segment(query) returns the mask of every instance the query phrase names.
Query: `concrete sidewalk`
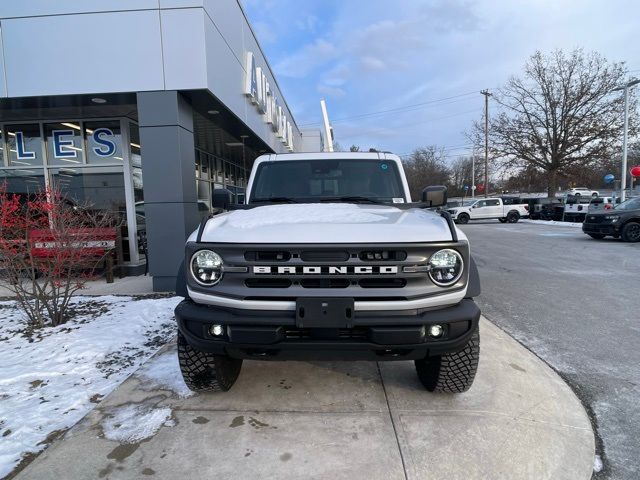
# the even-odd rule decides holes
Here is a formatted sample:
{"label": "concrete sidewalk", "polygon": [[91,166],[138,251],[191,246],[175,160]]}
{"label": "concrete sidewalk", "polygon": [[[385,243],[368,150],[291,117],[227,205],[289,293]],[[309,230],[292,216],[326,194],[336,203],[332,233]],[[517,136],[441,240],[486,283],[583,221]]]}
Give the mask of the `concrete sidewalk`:
{"label": "concrete sidewalk", "polygon": [[[247,478],[282,479],[475,479],[591,479],[594,457],[594,438],[588,416],[571,390],[549,367],[485,319],[481,324],[481,360],[476,382],[469,392],[456,396],[429,394],[418,382],[412,362],[371,363],[317,362],[246,362],[237,384],[230,392],[180,398],[172,391],[151,385],[144,375],[145,367],[99,404],[98,408],[43,453],[16,478],[28,480],[58,478],[70,480],[91,478],[122,479],[154,478],[159,479],[243,479]],[[101,424],[117,409],[131,404],[171,408],[173,422],[165,423],[154,436],[134,444],[121,444],[105,439]]]}

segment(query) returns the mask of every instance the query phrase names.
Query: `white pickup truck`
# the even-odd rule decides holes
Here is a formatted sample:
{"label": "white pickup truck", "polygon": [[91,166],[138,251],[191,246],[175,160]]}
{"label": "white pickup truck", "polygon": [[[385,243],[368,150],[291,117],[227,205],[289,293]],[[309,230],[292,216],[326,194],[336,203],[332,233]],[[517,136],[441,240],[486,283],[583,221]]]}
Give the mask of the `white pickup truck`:
{"label": "white pickup truck", "polygon": [[469,205],[448,209],[448,211],[456,223],[465,224],[472,220],[498,219],[501,223],[516,223],[520,218],[529,216],[529,206],[526,204],[520,204],[504,205],[502,198],[482,198]]}

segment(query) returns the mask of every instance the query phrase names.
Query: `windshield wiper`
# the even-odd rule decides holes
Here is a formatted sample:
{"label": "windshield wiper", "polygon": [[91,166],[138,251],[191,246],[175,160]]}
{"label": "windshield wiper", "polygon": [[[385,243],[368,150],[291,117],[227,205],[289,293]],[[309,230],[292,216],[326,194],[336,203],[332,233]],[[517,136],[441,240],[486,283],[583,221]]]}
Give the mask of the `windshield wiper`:
{"label": "windshield wiper", "polygon": [[362,196],[342,196],[338,197],[327,197],[320,199],[320,202],[341,202],[360,203],[381,204],[385,204],[385,202],[379,201],[368,197]]}
{"label": "windshield wiper", "polygon": [[282,196],[283,197],[272,196],[274,197],[252,199],[251,203],[271,202],[269,203],[299,203],[298,201],[290,197],[286,197]]}

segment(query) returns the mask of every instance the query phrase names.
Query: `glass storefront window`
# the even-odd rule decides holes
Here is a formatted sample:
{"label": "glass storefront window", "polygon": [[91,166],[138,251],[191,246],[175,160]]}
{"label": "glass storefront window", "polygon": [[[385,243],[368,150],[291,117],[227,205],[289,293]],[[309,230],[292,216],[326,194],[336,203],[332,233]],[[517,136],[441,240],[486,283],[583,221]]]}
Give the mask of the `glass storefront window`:
{"label": "glass storefront window", "polygon": [[122,148],[122,139],[120,125],[118,120],[112,121],[84,122],[84,134],[86,143],[87,159],[89,164],[99,165],[119,163],[123,163]]}
{"label": "glass storefront window", "polygon": [[200,173],[201,171],[200,178],[203,180],[209,180],[211,179],[210,174],[209,164],[209,160],[207,155],[203,153],[200,153]]}
{"label": "glass storefront window", "polygon": [[125,204],[124,175],[122,169],[118,167],[65,167],[51,169],[51,178],[54,186],[60,189],[65,196],[79,204],[89,204],[93,209],[110,211],[124,216],[126,211]]}
{"label": "glass storefront window", "polygon": [[42,146],[42,141],[39,124],[20,124],[16,125],[6,125],[7,139],[7,143],[9,150],[9,165],[14,166],[39,166],[43,165]]}
{"label": "glass storefront window", "polygon": [[224,182],[223,181],[223,164],[222,159],[216,157],[215,161],[216,171],[216,175],[215,180],[220,183]]}
{"label": "glass storefront window", "polygon": [[7,192],[10,193],[29,196],[45,190],[44,168],[19,169],[15,169],[0,169],[0,184],[6,184]]}
{"label": "glass storefront window", "polygon": [[82,148],[81,128],[79,122],[63,122],[65,123],[45,124],[44,128],[44,132],[46,140],[47,161],[48,165],[65,166],[70,166],[84,163]]}
{"label": "glass storefront window", "polygon": [[197,183],[197,192],[198,204],[206,204],[207,208],[210,208],[211,204],[211,194],[210,185],[211,185],[208,181],[198,180]]}
{"label": "glass storefront window", "polygon": [[134,199],[136,203],[144,200],[143,187],[141,150],[138,124],[130,123],[130,153],[132,177],[132,181],[134,193]]}

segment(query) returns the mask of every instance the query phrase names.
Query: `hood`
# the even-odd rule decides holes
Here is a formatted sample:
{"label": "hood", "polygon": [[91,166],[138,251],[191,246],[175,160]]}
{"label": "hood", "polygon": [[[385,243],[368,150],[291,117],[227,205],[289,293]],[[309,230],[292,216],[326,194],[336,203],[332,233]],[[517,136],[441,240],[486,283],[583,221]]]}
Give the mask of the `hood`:
{"label": "hood", "polygon": [[[202,236],[203,241],[216,243],[393,243],[451,241],[451,234],[445,219],[430,211],[419,209],[404,210],[391,206],[366,204],[332,203],[300,204],[268,205],[245,210],[238,210],[218,215],[208,221]],[[458,229],[458,239],[466,240],[464,234]],[[195,241],[196,231],[188,240]]]}

